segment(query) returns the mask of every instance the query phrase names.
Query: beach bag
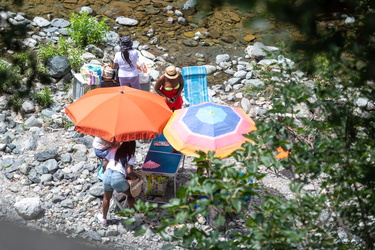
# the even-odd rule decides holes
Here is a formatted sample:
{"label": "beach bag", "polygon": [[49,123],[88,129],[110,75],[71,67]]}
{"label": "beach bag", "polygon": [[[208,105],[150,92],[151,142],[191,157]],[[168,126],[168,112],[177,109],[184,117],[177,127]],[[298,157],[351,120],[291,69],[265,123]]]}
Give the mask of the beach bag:
{"label": "beach bag", "polygon": [[143,176],[143,180],[145,184],[144,187],[145,188],[144,193],[145,195],[156,196],[164,196],[167,186],[169,179],[169,177],[165,176],[161,176],[149,174]]}
{"label": "beach bag", "polygon": [[84,81],[83,84],[92,85],[99,85],[101,82],[102,81],[101,76],[102,67],[100,65],[90,64],[86,64],[81,67],[81,74],[83,78]]}
{"label": "beach bag", "polygon": [[137,65],[137,67],[139,74],[138,72],[139,77],[139,81],[141,84],[144,83],[148,83],[150,80],[150,76],[148,70],[148,69],[145,63],[141,63]]}
{"label": "beach bag", "polygon": [[140,178],[136,178],[138,179],[128,180],[130,187],[130,192],[133,198],[139,196],[142,190],[143,184],[143,180]]}
{"label": "beach bag", "polygon": [[139,81],[141,84],[144,83],[148,83],[150,80],[150,75],[142,72],[140,72],[139,75]]}

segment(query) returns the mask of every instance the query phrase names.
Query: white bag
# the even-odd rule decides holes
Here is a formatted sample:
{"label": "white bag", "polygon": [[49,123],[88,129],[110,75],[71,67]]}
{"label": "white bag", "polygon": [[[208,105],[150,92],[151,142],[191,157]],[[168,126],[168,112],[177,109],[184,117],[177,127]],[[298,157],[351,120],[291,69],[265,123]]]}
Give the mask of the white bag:
{"label": "white bag", "polygon": [[150,80],[150,76],[148,72],[148,68],[145,63],[142,62],[137,65],[137,68],[139,72],[139,81],[141,84],[148,83]]}
{"label": "white bag", "polygon": [[139,81],[141,84],[144,83],[148,83],[150,80],[150,75],[146,73],[140,72],[139,75]]}

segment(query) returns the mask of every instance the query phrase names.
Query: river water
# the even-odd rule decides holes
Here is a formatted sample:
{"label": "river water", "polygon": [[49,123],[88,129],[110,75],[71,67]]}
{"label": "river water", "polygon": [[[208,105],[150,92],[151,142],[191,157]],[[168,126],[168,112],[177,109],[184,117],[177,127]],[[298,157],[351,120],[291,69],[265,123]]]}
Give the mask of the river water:
{"label": "river water", "polygon": [[[143,0],[121,1],[99,0],[25,0],[22,6],[9,5],[10,1],[0,1],[2,6],[5,2],[12,12],[26,12],[26,17],[32,20],[37,15],[51,20],[55,18],[62,18],[69,20],[70,13],[79,11],[82,6],[90,6],[98,16],[107,16],[110,27],[118,27],[115,31],[121,35],[127,35],[131,34],[134,40],[138,40],[142,44],[147,44],[154,38],[146,36],[152,28],[154,36],[160,40],[156,44],[168,49],[167,53],[176,58],[171,62],[180,67],[211,63],[215,62],[216,54],[226,54],[243,57],[245,48],[257,41],[272,46],[278,46],[282,43],[287,44],[291,37],[295,38],[300,36],[292,27],[278,24],[271,18],[266,20],[258,18],[262,12],[262,6],[250,10],[227,4],[217,7],[207,5],[207,1],[200,1],[196,11],[182,11],[186,0]],[[188,23],[184,25],[177,24],[179,22],[168,23],[166,19],[171,18],[177,20],[178,16],[166,10],[169,5],[175,10],[181,10]],[[119,16],[123,16],[138,20],[139,24],[134,27],[127,27],[116,24],[115,18]],[[206,46],[199,44],[185,45],[193,40],[192,34],[198,31],[202,33],[207,31],[212,35],[199,41],[205,42]],[[151,46],[150,52],[158,56],[166,53]],[[197,53],[204,55],[203,59],[195,57]]]}

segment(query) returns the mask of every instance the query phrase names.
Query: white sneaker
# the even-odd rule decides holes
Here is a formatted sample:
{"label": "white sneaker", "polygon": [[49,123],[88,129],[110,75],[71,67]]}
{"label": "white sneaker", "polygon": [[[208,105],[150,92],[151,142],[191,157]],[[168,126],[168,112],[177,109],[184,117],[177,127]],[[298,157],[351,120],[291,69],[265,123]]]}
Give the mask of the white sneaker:
{"label": "white sneaker", "polygon": [[107,226],[107,220],[103,218],[103,216],[100,212],[97,216],[98,222],[103,226]]}

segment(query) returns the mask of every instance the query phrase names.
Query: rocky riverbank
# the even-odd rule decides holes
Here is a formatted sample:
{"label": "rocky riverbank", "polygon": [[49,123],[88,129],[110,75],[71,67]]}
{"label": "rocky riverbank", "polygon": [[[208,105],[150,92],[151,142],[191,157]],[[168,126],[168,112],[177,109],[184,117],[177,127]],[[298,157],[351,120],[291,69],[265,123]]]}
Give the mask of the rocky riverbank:
{"label": "rocky riverbank", "polygon": [[[73,127],[65,127],[69,120],[63,111],[72,101],[72,88],[66,91],[64,82],[72,77],[68,66],[59,73],[65,77],[54,77],[55,81],[52,87],[54,104],[49,108],[41,110],[29,99],[22,104],[22,116],[6,109],[7,96],[0,96],[0,129],[2,133],[0,140],[1,169],[0,174],[0,215],[2,220],[9,220],[29,228],[40,230],[44,232],[62,234],[75,239],[82,239],[89,244],[98,245],[106,249],[159,249],[167,243],[149,229],[144,236],[133,237],[133,228],[124,226],[121,222],[123,218],[112,212],[110,226],[103,228],[96,222],[96,215],[100,210],[101,198],[103,194],[102,184],[96,176],[97,162],[91,146],[93,137],[75,132]],[[268,100],[261,98],[250,98],[244,90],[256,86],[266,85],[268,80],[261,77],[263,70],[279,71],[283,68],[290,69],[293,73],[285,77],[307,85],[309,81],[302,72],[295,70],[293,61],[280,55],[271,59],[265,59],[267,52],[276,52],[279,48],[257,43],[242,46],[242,54],[234,56],[228,53],[218,53],[211,64],[204,64],[215,83],[210,83],[209,95],[217,102],[240,107],[256,121],[265,115],[271,104]],[[152,85],[168,61],[147,49],[150,45],[136,40],[135,45],[149,65]],[[34,17],[29,23],[37,32],[31,34],[24,42],[31,48],[39,43],[39,38],[48,39],[48,29],[61,28],[52,24],[57,22],[52,20],[46,27],[42,24],[49,21],[41,17]],[[268,174],[261,184],[290,198],[291,194],[288,187],[289,179],[287,175],[271,173],[264,169]],[[189,173],[197,171],[191,157],[186,157],[184,166],[179,169],[177,176],[178,187],[185,184],[189,177]],[[103,58],[96,57],[93,53],[87,52],[84,56],[89,60],[103,61],[104,55],[116,51],[115,44],[120,34],[109,36],[106,49],[102,50]],[[139,172],[149,145],[148,141],[139,141],[137,144],[136,169]],[[7,20],[25,21],[26,17],[20,14],[6,12]],[[234,230],[242,230],[243,220],[234,219],[228,226]],[[304,107],[295,107],[300,110],[299,117],[308,117],[313,114]],[[198,220],[194,226],[209,230],[209,226]],[[253,197],[249,202],[249,210],[252,204],[259,201],[260,197]],[[36,89],[41,89],[45,87],[40,83],[35,83]],[[317,187],[313,182],[308,188],[314,191]],[[175,54],[169,53],[168,58],[173,58]],[[152,198],[141,195],[140,199]],[[161,209],[159,218],[164,217]],[[196,53],[195,58],[202,58]],[[169,192],[166,197],[172,197]],[[228,162],[234,161],[229,158]]]}

